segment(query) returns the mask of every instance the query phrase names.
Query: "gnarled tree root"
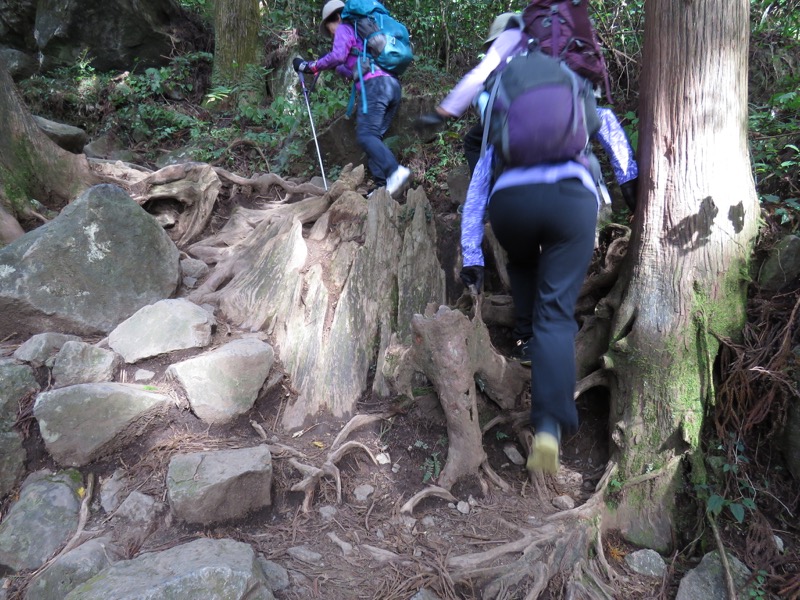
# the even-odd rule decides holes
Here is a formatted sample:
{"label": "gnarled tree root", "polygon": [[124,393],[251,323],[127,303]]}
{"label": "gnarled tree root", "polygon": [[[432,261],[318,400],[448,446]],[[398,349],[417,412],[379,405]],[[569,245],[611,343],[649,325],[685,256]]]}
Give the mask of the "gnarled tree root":
{"label": "gnarled tree root", "polygon": [[[412,345],[399,355],[399,360],[393,362],[395,371],[385,374],[388,382],[397,390],[409,396],[413,372],[423,373],[434,386],[445,413],[448,433],[448,453],[446,463],[439,477],[438,487],[448,491],[460,477],[477,476],[483,488],[488,489],[484,476],[502,490],[510,487],[492,470],[482,444],[482,434],[478,418],[476,380],[486,395],[504,409],[513,409],[518,405],[519,397],[528,388],[529,375],[527,369],[497,353],[492,346],[487,329],[481,318],[479,298],[472,318],[441,305],[434,314],[432,307],[424,315],[416,315],[412,320]],[[424,495],[419,498],[408,501],[404,507],[409,513]],[[428,495],[437,493],[435,489],[430,489]]]}
{"label": "gnarled tree root", "polygon": [[[363,450],[375,465],[379,464],[374,455],[365,445],[354,441],[344,442],[347,436],[358,429],[377,421],[391,417],[390,413],[371,415],[356,415],[347,423],[332,444],[329,452],[322,465],[318,467],[301,462],[305,457],[293,449],[280,444],[270,445],[270,451],[277,455],[291,455],[287,462],[303,475],[303,479],[291,487],[291,491],[300,491],[304,493],[304,500],[302,506],[303,513],[311,510],[315,491],[323,477],[329,477],[333,479],[336,485],[337,503],[342,503],[342,491],[341,476],[337,463],[345,456],[355,450]],[[261,434],[260,427],[253,423],[254,428]]]}
{"label": "gnarled tree root", "polygon": [[[525,587],[525,599],[536,600],[547,587],[550,580],[558,574],[566,578],[566,598],[594,598],[610,600],[616,597],[615,585],[625,579],[608,564],[603,549],[601,524],[605,505],[603,499],[606,488],[616,469],[615,463],[609,463],[592,497],[583,506],[551,515],[538,528],[517,527],[522,537],[482,552],[452,556],[448,558],[445,565],[452,580],[457,583],[477,582],[483,586],[483,598],[505,598],[506,589]],[[517,556],[512,561],[507,560],[507,556]],[[595,557],[589,559],[591,549]]]}

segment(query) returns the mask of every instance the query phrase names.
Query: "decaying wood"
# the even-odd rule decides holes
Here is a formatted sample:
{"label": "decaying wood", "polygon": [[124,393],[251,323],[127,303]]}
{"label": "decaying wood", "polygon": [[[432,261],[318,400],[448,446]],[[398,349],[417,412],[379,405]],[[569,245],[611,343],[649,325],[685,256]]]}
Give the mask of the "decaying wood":
{"label": "decaying wood", "polygon": [[[459,478],[483,474],[493,483],[503,489],[509,486],[492,470],[482,444],[482,433],[478,419],[476,381],[480,381],[483,392],[503,409],[514,409],[523,391],[528,387],[529,375],[527,369],[497,353],[491,343],[488,330],[482,320],[480,312],[480,301],[476,300],[473,318],[443,306],[434,313],[430,310],[424,315],[416,315],[412,320],[412,345],[401,357],[392,380],[396,388],[408,395],[410,382],[409,371],[417,371],[424,374],[434,386],[445,413],[448,433],[448,453],[446,463],[439,477],[438,486],[448,491]],[[405,506],[413,510],[413,503]]]}

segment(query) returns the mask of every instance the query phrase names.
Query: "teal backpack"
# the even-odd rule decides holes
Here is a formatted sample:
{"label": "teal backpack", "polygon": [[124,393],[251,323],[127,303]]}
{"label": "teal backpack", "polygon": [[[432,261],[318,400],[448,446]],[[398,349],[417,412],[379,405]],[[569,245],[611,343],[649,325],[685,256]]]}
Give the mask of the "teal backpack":
{"label": "teal backpack", "polygon": [[[363,78],[365,70],[373,70],[375,65],[381,69],[397,77],[403,74],[414,59],[413,52],[407,28],[391,16],[388,10],[378,0],[346,0],[341,16],[343,21],[353,25],[358,40],[363,44],[358,52],[359,60],[357,64],[358,76],[362,91],[362,112],[367,114],[366,98],[364,93]],[[351,114],[355,98],[355,84],[347,114]]]}

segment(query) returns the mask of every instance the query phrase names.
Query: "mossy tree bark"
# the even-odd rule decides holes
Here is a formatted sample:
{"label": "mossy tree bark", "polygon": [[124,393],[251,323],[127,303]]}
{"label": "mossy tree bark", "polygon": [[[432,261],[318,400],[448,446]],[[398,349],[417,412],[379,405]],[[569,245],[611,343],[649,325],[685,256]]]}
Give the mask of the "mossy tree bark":
{"label": "mossy tree bark", "polygon": [[690,456],[694,477],[703,477],[699,441],[705,408],[713,398],[713,368],[718,349],[717,335],[737,337],[744,326],[748,262],[757,229],[759,209],[750,168],[747,141],[747,94],[748,2],[744,0],[697,0],[690,2],[647,0],[643,64],[640,145],[640,198],[624,274],[606,301],[614,311],[611,323],[611,345],[603,360],[611,376],[611,431],[623,487],[617,522],[631,540],[655,549],[670,547],[675,487],[683,480],[679,457]]}
{"label": "mossy tree bark", "polygon": [[36,200],[46,207],[57,209],[66,204],[95,182],[95,178],[84,155],[76,155],[61,149],[40,130],[22,101],[6,68],[0,62],[0,151],[0,243],[8,243],[24,232],[16,219],[33,214],[32,200]]}
{"label": "mossy tree bark", "polygon": [[215,48],[212,78],[215,86],[238,87],[235,98],[239,103],[257,104],[265,94],[265,82],[256,80],[256,68],[262,64],[262,52],[259,38],[260,22],[259,5],[258,0],[217,0],[215,11]]}

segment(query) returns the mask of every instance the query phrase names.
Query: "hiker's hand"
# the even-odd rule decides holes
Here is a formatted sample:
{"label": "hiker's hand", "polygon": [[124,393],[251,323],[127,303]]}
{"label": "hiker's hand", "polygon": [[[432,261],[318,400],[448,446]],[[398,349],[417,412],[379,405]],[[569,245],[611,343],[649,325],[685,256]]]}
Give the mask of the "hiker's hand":
{"label": "hiker's hand", "polygon": [[467,266],[462,268],[460,272],[460,278],[463,284],[469,289],[474,285],[474,292],[480,295],[484,277],[484,267],[479,265],[475,265],[473,266]]}
{"label": "hiker's hand", "polygon": [[635,178],[620,185],[620,189],[624,200],[627,206],[632,213],[635,211],[637,200],[638,182],[638,178]]}
{"label": "hiker's hand", "polygon": [[421,115],[414,121],[414,129],[419,132],[434,129],[434,130],[444,126],[446,119],[443,115],[433,110],[432,112]]}
{"label": "hiker's hand", "polygon": [[296,72],[301,72],[311,74],[313,74],[313,69],[311,68],[311,64],[300,57],[296,57],[293,61],[293,67]]}

